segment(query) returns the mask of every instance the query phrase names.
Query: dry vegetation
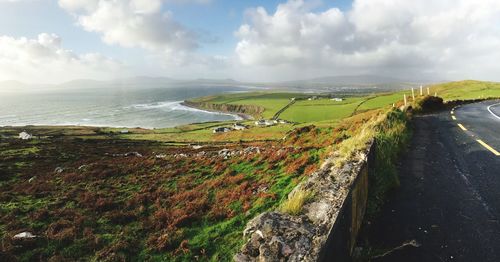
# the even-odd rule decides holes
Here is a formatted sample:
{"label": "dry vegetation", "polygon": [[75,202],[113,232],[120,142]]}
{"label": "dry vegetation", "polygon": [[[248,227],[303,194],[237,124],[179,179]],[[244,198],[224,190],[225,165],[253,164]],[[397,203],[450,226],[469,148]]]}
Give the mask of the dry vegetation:
{"label": "dry vegetation", "polygon": [[296,215],[300,213],[304,204],[308,201],[312,199],[314,197],[314,193],[311,191],[300,188],[298,188],[290,193],[288,197],[281,205],[279,209],[282,212],[287,213],[292,215]]}
{"label": "dry vegetation", "polygon": [[[25,142],[14,137],[21,129],[1,129],[2,138],[0,142],[3,150],[0,155],[0,237],[2,241],[0,256],[1,261],[15,260],[26,261],[56,259],[114,261],[141,260],[218,260],[230,258],[242,242],[241,233],[246,222],[257,214],[269,209],[276,208],[292,189],[305,177],[318,168],[320,161],[327,156],[326,147],[332,143],[337,132],[331,128],[317,128],[313,126],[307,126],[294,131],[283,141],[214,144],[195,149],[191,146],[175,146],[154,142],[117,139],[81,139],[77,130],[70,135],[47,136]],[[12,236],[22,232],[30,232],[38,237],[29,241],[17,241]]]}

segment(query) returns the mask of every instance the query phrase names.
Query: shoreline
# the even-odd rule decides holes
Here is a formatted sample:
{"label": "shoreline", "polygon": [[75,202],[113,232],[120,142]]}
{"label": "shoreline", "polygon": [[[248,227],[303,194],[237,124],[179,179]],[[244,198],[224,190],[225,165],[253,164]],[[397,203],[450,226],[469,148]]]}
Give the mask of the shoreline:
{"label": "shoreline", "polygon": [[199,110],[208,112],[224,114],[232,115],[240,118],[242,119],[235,119],[238,120],[253,120],[254,118],[250,115],[242,113],[234,112],[226,112],[222,111],[205,109],[205,108],[196,107],[187,103],[185,102],[187,101],[183,101],[183,102],[179,103],[183,106]]}
{"label": "shoreline", "polygon": [[214,113],[233,116],[235,119],[231,120],[213,121],[208,121],[196,122],[178,125],[173,126],[169,127],[154,127],[132,126],[119,126],[109,125],[93,124],[87,125],[67,123],[57,124],[28,124],[0,125],[0,129],[3,128],[7,128],[11,127],[15,128],[30,127],[44,127],[51,128],[49,127],[64,128],[76,127],[91,128],[105,128],[128,129],[139,129],[152,130],[170,128],[174,128],[182,126],[189,125],[207,123],[216,123],[218,122],[223,123],[229,121],[242,121],[253,120],[253,117],[244,113],[228,112],[199,108],[186,104],[185,101],[179,101],[179,105],[189,108],[205,112]]}

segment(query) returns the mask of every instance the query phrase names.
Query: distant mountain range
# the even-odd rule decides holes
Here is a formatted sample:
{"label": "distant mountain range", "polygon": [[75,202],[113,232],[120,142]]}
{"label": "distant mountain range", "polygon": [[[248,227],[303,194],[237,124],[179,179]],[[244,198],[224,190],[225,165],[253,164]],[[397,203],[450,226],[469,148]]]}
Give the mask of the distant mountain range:
{"label": "distant mountain range", "polygon": [[349,76],[331,76],[300,80],[275,82],[242,82],[231,79],[205,79],[181,80],[164,77],[149,77],[143,76],[103,81],[87,79],[79,79],[59,84],[49,85],[39,85],[27,84],[17,81],[6,81],[0,82],[0,91],[12,92],[19,91],[50,90],[67,90],[103,88],[129,88],[136,89],[146,87],[150,88],[187,87],[212,86],[226,86],[249,87],[267,89],[271,88],[284,89],[290,89],[296,91],[330,91],[352,89],[354,90],[363,89],[395,90],[439,81],[423,81],[418,83],[395,78],[373,75],[353,75]]}

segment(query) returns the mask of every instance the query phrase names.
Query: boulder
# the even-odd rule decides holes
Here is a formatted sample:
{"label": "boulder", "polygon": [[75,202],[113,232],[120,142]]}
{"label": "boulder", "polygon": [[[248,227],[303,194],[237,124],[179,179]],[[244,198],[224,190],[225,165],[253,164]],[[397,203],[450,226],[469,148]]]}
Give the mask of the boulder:
{"label": "boulder", "polygon": [[22,232],[17,234],[13,236],[13,239],[32,239],[37,237],[37,236],[30,232],[26,231],[27,232]]}

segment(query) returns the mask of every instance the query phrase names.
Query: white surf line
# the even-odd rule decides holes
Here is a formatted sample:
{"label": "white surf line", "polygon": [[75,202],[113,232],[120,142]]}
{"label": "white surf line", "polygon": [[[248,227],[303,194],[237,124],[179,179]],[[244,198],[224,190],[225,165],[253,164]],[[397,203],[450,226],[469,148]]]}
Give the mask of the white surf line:
{"label": "white surf line", "polygon": [[500,103],[496,103],[496,104],[491,105],[487,107],[487,110],[495,117],[500,120],[500,116],[499,116],[492,111],[491,108],[492,107],[498,105],[500,105]]}

